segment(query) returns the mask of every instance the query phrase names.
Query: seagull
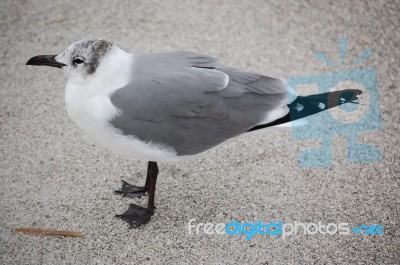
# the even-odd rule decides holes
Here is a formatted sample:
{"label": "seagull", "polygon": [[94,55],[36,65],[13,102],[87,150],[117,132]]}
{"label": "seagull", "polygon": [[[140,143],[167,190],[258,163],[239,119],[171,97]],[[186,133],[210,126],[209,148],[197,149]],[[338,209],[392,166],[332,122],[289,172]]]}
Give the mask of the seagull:
{"label": "seagull", "polygon": [[73,43],[58,55],[37,55],[27,61],[27,65],[58,67],[67,73],[68,79],[65,90],[65,103],[68,115],[77,126],[96,142],[118,153],[131,158],[148,161],[146,180],[144,186],[135,186],[124,181],[121,188],[117,193],[133,198],[148,195],[147,207],[131,204],[125,213],[116,216],[123,219],[132,227],[138,227],[148,222],[154,213],[156,180],[159,172],[157,162],[165,162],[176,163],[196,156],[232,138],[271,127],[289,123],[345,103],[355,103],[362,91],[354,89],[350,89],[306,96],[297,96],[294,90],[286,85],[284,80],[225,66],[213,57],[193,52],[182,51],[162,53],[127,53],[109,41],[94,39],[86,39]]}

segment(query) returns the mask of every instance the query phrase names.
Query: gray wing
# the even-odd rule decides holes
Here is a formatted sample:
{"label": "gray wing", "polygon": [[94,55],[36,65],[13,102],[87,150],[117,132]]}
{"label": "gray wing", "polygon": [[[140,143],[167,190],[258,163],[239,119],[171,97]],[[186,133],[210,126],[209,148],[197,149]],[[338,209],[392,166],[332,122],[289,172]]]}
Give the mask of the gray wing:
{"label": "gray wing", "polygon": [[233,137],[243,133],[264,120],[268,113],[283,107],[288,103],[285,83],[281,80],[222,66],[214,58],[190,52],[175,52],[158,54],[136,55],[133,70],[133,80],[126,86],[119,89],[111,95],[111,102],[120,110],[120,114],[114,118],[110,122],[115,128],[119,129],[126,135],[132,135],[143,141],[159,143],[173,148],[180,155],[193,155],[209,149]]}

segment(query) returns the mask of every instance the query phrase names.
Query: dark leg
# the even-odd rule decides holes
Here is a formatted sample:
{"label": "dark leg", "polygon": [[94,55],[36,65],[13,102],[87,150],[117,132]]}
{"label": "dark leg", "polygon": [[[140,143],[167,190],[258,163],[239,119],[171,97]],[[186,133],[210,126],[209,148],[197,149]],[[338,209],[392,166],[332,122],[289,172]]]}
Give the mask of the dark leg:
{"label": "dark leg", "polygon": [[148,190],[149,197],[148,198],[148,203],[147,208],[150,210],[155,210],[154,201],[156,186],[156,182],[159,170],[156,162],[151,162],[150,160],[148,170],[150,174],[149,173],[150,176],[148,186],[149,187]]}
{"label": "dark leg", "polygon": [[143,224],[145,224],[150,220],[155,208],[154,204],[155,190],[156,182],[158,174],[158,167],[156,162],[149,161],[148,165],[148,169],[146,182],[145,186],[147,186],[148,194],[149,195],[148,200],[148,204],[146,208],[135,204],[131,204],[128,210],[124,213],[120,215],[115,215],[118,217],[129,223],[131,227],[138,227]]}
{"label": "dark leg", "polygon": [[123,180],[122,181],[122,186],[120,190],[115,190],[115,193],[132,198],[140,198],[143,196],[145,196],[148,191],[149,184],[150,178],[150,172],[151,162],[148,163],[148,164],[146,180],[144,187],[132,185]]}

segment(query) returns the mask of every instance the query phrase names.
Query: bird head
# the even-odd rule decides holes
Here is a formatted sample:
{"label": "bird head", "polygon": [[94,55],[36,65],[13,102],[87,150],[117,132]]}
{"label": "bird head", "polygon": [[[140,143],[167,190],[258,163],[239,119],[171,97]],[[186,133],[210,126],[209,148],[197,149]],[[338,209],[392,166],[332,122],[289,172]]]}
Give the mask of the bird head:
{"label": "bird head", "polygon": [[87,39],[79,41],[72,44],[63,52],[57,55],[40,55],[32,57],[27,61],[26,65],[47,66],[60,68],[66,71],[69,76],[73,75],[82,77],[90,75],[96,72],[96,70],[101,60],[111,49],[113,47],[112,43],[107,41],[94,39]]}

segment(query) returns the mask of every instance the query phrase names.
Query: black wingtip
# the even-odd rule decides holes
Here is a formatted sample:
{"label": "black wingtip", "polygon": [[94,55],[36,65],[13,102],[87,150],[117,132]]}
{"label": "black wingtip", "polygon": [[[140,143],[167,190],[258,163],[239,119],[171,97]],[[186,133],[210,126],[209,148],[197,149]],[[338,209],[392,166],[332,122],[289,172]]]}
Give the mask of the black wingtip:
{"label": "black wingtip", "polygon": [[339,105],[357,100],[362,93],[363,93],[361,90],[357,89],[347,89],[345,90],[329,92],[327,97],[329,108]]}
{"label": "black wingtip", "polygon": [[[345,90],[335,91],[312,95],[306,96],[298,96],[292,103],[288,105],[290,112],[285,116],[270,123],[266,124],[258,125],[248,130],[247,132],[262,129],[273,126],[292,121],[297,120],[309,116],[343,104],[350,103],[357,103],[353,101],[356,101],[363,92],[358,89],[347,89]],[[298,108],[299,105],[302,108]]]}

